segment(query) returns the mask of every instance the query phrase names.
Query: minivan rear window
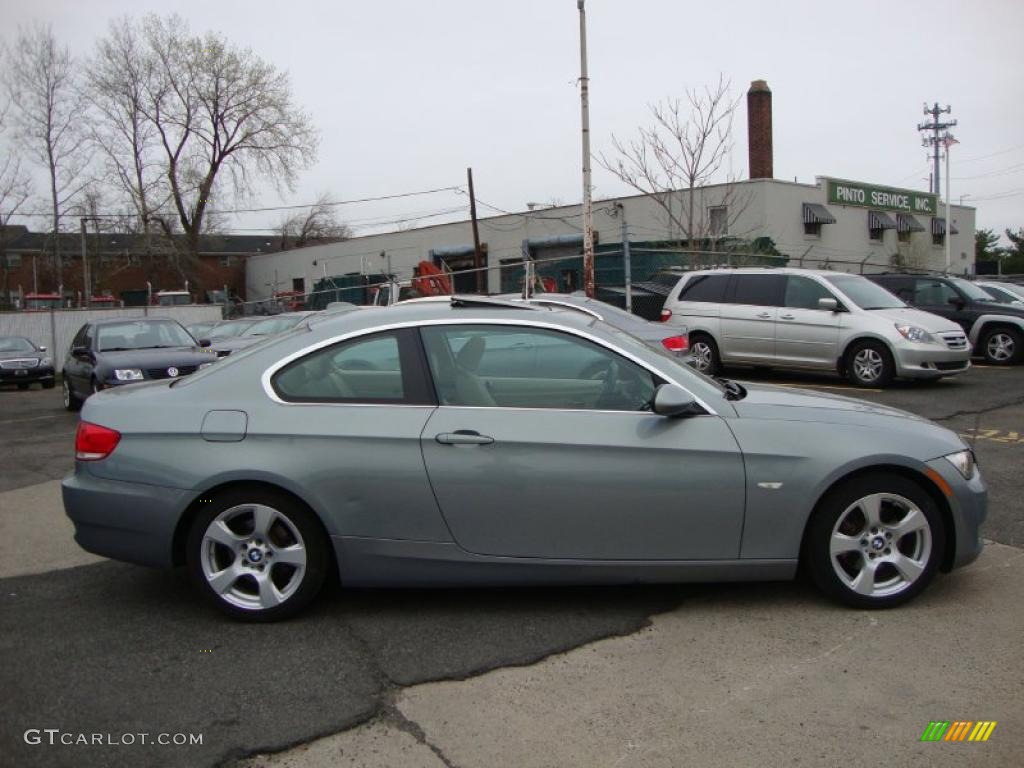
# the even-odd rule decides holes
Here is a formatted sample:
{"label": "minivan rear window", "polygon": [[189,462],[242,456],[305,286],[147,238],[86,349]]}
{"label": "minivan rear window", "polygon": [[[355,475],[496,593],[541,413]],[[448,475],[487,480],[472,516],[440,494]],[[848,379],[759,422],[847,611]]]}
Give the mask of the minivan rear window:
{"label": "minivan rear window", "polygon": [[725,274],[696,275],[688,280],[680,293],[679,300],[685,301],[722,303],[724,300],[726,288],[731,275]]}

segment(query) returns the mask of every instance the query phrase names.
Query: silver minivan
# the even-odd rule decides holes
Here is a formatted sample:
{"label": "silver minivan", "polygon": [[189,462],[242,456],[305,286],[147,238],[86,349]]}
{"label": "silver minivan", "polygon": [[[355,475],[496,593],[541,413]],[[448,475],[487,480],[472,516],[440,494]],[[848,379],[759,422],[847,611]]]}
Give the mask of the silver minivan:
{"label": "silver minivan", "polygon": [[836,371],[860,387],[886,386],[893,378],[935,379],[964,372],[970,367],[970,346],[963,330],[953,321],[912,308],[892,294],[858,274],[797,269],[742,268],[686,272],[667,296],[661,318],[681,321],[689,327],[691,352],[696,369],[712,375],[724,364],[748,365]]}

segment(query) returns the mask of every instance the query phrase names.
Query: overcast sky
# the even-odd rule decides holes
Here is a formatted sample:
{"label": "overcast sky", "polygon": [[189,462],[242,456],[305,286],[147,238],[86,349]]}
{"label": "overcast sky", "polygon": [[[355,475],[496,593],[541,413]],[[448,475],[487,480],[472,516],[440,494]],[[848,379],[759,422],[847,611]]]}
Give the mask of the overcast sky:
{"label": "overcast sky", "polygon": [[[722,0],[706,4],[673,0],[587,0],[593,152],[608,151],[612,133],[626,138],[647,120],[647,104],[715,81],[722,72],[740,95],[754,79],[766,79],[774,95],[775,176],[811,182],[817,174],[926,190],[930,168],[917,129],[924,101],[952,104],[959,144],[952,152],[952,199],[978,206],[978,228],[1024,227],[1024,57],[1019,40],[1024,21],[1023,0],[905,0],[881,2]],[[523,210],[528,202],[577,202],[581,199],[578,24],[576,0],[432,0],[309,2],[150,0],[0,1],[5,31],[0,36],[9,41],[18,23],[46,21],[77,56],[88,54],[112,17],[157,12],[182,14],[196,31],[217,30],[290,73],[298,102],[310,111],[323,136],[318,164],[303,176],[294,195],[264,194],[261,204],[305,203],[326,189],[336,199],[350,199],[464,184],[466,166],[473,166],[478,198],[503,209]],[[343,207],[341,217],[359,225],[465,207],[467,198],[448,193]],[[734,174],[747,176],[745,101],[735,122]],[[625,193],[627,188],[594,163],[595,195],[604,197]],[[236,217],[228,229],[273,226],[280,213]]]}

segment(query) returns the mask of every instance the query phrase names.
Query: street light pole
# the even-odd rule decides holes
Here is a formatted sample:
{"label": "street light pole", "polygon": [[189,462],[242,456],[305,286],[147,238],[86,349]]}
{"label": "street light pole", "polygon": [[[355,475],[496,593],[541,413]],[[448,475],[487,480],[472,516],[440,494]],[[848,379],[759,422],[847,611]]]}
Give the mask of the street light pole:
{"label": "street light pole", "polygon": [[951,271],[951,236],[952,232],[950,182],[950,150],[952,145],[958,143],[956,139],[947,131],[942,138],[942,142],[945,148],[945,171],[946,175],[945,182],[946,189],[945,212],[946,214],[944,242],[946,274]]}
{"label": "street light pole", "polygon": [[581,106],[582,140],[583,211],[583,254],[584,288],[587,296],[593,298],[595,294],[592,207],[591,176],[591,161],[589,127],[589,81],[587,65],[585,0],[577,0],[580,22],[580,44],[581,66],[580,86]]}

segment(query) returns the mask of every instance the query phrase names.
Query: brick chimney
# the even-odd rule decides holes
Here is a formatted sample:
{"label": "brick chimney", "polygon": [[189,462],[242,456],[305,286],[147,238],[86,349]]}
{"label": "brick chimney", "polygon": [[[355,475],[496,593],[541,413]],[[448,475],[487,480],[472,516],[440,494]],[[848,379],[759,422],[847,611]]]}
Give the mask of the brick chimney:
{"label": "brick chimney", "polygon": [[754,80],[747,94],[748,132],[749,174],[751,179],[773,178],[772,113],[772,94],[765,80]]}

